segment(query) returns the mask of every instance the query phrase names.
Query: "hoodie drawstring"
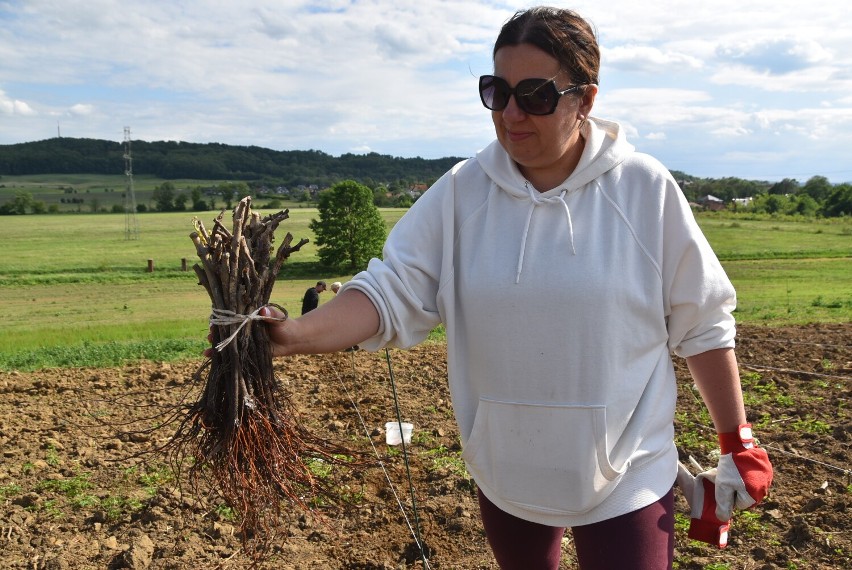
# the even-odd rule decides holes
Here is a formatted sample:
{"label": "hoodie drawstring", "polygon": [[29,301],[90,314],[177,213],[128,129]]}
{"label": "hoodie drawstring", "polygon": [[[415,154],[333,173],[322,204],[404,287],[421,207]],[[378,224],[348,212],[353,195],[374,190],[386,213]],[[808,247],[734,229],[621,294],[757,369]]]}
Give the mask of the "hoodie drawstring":
{"label": "hoodie drawstring", "polygon": [[537,206],[557,203],[561,203],[565,211],[568,225],[569,236],[572,254],[576,255],[574,243],[573,227],[570,210],[565,199],[567,191],[563,189],[559,196],[542,197],[540,193],[531,186],[528,181],[524,183],[530,198],[530,205],[522,237],[517,267],[516,278],[515,284],[519,283],[520,277],[522,272],[527,238],[534,210]]}

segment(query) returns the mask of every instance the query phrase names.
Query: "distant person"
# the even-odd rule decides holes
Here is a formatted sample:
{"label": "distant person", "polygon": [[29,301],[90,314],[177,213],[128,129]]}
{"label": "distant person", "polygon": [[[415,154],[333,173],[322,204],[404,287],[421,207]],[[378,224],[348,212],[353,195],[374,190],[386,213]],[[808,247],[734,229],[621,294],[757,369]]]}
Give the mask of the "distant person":
{"label": "distant person", "polygon": [[307,289],[303,297],[301,313],[303,315],[317,308],[319,304],[319,294],[326,290],[326,283],[323,281],[318,281],[316,285]]}

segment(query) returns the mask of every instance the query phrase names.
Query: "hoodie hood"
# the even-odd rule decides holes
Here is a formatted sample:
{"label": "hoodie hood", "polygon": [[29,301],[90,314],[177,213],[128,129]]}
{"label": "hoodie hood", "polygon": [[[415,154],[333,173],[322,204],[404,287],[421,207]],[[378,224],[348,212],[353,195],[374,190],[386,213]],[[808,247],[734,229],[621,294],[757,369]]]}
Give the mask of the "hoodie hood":
{"label": "hoodie hood", "polygon": [[622,162],[634,151],[634,146],[627,141],[623,131],[617,123],[591,117],[582,126],[581,135],[585,140],[585,146],[577,166],[568,178],[560,185],[544,192],[539,192],[527,181],[514,161],[496,139],[477,154],[477,161],[486,174],[499,189],[514,197],[529,202],[525,227],[521,239],[515,283],[519,282],[522,271],[527,236],[537,207],[562,207],[564,210],[572,254],[576,254],[573,237],[573,227],[570,210],[565,198],[569,194],[584,187],[597,178]]}
{"label": "hoodie hood", "polygon": [[[558,194],[564,190],[569,193],[584,186],[599,176],[621,163],[635,148],[628,142],[619,124],[590,116],[581,129],[581,134],[585,140],[585,147],[577,166],[569,177],[556,188],[540,193],[544,196]],[[496,139],[491,144],[477,153],[477,160],[483,169],[496,185],[506,192],[519,198],[528,197],[527,182],[516,164]]]}

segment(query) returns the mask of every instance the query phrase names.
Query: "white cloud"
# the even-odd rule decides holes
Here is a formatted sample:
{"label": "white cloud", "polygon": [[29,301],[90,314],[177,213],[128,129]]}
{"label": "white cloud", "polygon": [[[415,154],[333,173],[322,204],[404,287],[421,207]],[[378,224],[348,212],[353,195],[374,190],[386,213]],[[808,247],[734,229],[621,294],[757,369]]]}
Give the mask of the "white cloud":
{"label": "white cloud", "polygon": [[88,104],[76,104],[70,107],[69,112],[71,115],[84,116],[92,114],[94,107]]}
{"label": "white cloud", "polygon": [[9,98],[1,89],[0,91],[0,113],[8,115],[29,116],[34,116],[38,114],[29,104],[24,101]]}
{"label": "white cloud", "polygon": [[[403,156],[469,156],[493,139],[493,127],[475,92],[475,76],[491,71],[491,47],[500,26],[519,6],[502,0],[244,0],[239,3],[215,3],[204,0],[173,2],[138,0],[36,0],[0,2],[0,144],[40,139],[53,134],[61,117],[63,135],[121,140],[125,124],[141,139],[260,145],[278,149],[318,149],[332,154],[372,151]],[[698,171],[735,143],[743,153],[767,144],[794,149],[815,169],[847,160],[825,140],[848,141],[852,130],[852,38],[844,25],[847,8],[837,1],[806,12],[793,0],[699,3],[676,0],[654,2],[577,0],[572,6],[596,25],[601,40],[603,69],[595,115],[622,121],[628,136],[653,150],[664,163],[675,160]],[[729,176],[747,172],[750,165],[732,160],[721,166]],[[703,149],[684,158],[688,148]]]}
{"label": "white cloud", "polygon": [[730,61],[753,69],[760,74],[781,75],[806,69],[813,65],[830,62],[832,58],[830,52],[814,40],[791,37],[773,37],[745,41],[740,43],[720,45],[717,50],[717,56],[724,61]]}
{"label": "white cloud", "polygon": [[651,73],[658,73],[686,68],[694,70],[703,68],[703,62],[696,57],[686,54],[650,46],[628,45],[623,45],[608,49],[602,46],[602,63],[615,69],[630,71],[641,71]]}

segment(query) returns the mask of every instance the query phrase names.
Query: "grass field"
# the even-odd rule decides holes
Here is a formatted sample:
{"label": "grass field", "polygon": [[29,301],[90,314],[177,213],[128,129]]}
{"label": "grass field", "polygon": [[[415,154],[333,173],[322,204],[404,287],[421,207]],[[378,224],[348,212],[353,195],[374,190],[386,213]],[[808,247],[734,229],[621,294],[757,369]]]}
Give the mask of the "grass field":
{"label": "grass field", "polygon": [[[29,192],[35,200],[44,202],[48,206],[54,206],[61,212],[91,213],[95,211],[111,211],[114,205],[124,206],[124,194],[127,187],[127,177],[121,174],[111,175],[76,174],[44,174],[39,175],[5,176],[0,177],[0,204],[11,198],[18,192]],[[165,182],[163,179],[148,175],[133,175],[135,203],[151,207],[151,198],[154,188]],[[228,181],[177,179],[171,181],[177,189],[189,190],[197,186],[209,187]],[[71,202],[71,198],[78,200],[75,204]],[[223,205],[221,200],[216,207]]]}
{"label": "grass field", "polygon": [[[111,364],[121,360],[142,357],[163,360],[198,354],[205,345],[210,302],[191,269],[196,259],[190,235],[193,213],[148,213],[139,215],[139,240],[126,240],[124,214],[33,215],[4,217],[0,234],[4,246],[0,266],[0,307],[4,320],[0,335],[0,368],[30,369],[45,366]],[[852,222],[734,219],[700,215],[699,222],[737,288],[739,300],[737,317],[740,322],[774,325],[814,322],[849,322],[852,315]],[[346,281],[351,275],[324,274],[318,266],[315,246],[311,242],[286,263],[273,292],[272,301],[296,309],[305,290],[319,279]],[[291,218],[280,226],[279,240],[287,230],[297,239],[314,237],[307,224],[317,215],[315,208],[291,209]],[[382,209],[388,227],[392,227],[405,210]],[[209,227],[217,212],[206,212],[198,216]],[[154,272],[147,272],[148,260],[153,260]],[[190,270],[181,271],[184,258]]]}

